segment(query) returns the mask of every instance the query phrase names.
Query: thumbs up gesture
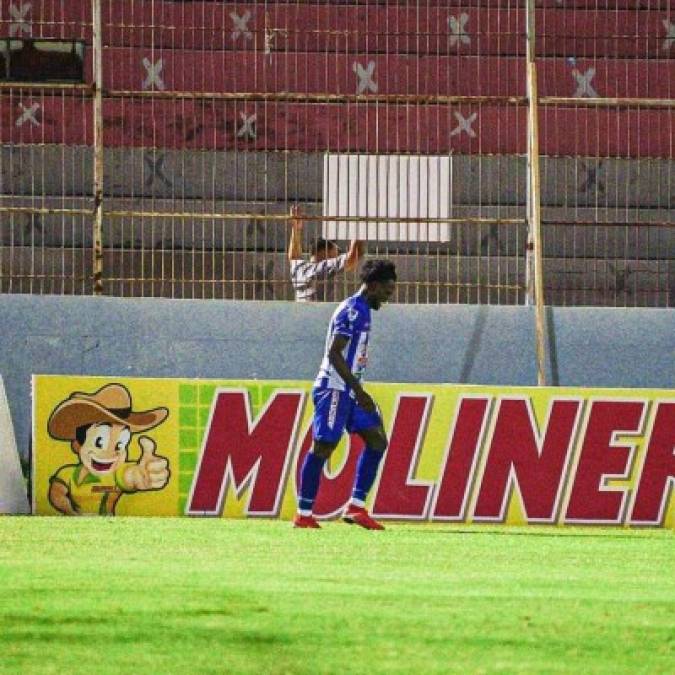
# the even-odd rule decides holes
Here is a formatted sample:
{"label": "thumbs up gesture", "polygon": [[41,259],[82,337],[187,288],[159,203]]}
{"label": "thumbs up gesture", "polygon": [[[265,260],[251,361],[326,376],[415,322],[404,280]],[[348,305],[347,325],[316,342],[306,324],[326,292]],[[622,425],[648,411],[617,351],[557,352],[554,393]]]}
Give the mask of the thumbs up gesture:
{"label": "thumbs up gesture", "polygon": [[138,463],[130,466],[125,473],[125,482],[135,491],[158,490],[164,488],[168,482],[170,475],[167,458],[155,454],[156,444],[152,439],[146,436],[139,437],[139,443],[142,453]]}

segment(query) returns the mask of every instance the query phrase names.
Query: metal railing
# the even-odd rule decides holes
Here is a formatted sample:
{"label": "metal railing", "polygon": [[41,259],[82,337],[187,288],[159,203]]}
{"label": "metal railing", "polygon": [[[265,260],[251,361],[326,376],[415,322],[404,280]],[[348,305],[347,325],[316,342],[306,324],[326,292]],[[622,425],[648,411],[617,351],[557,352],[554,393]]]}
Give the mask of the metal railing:
{"label": "metal railing", "polygon": [[[0,292],[19,292],[250,299],[293,299],[287,255],[291,205],[299,204],[305,217],[304,255],[318,238],[339,236],[344,249],[352,236],[365,236],[367,254],[394,258],[400,271],[398,302],[521,304],[525,302],[635,306],[673,306],[675,288],[675,158],[675,36],[667,3],[651,0],[647,8],[628,0],[607,7],[601,2],[531,2],[530,22],[522,2],[329,3],[308,1],[231,3],[112,0],[44,0],[41,4],[0,2],[0,38],[68,39],[85,41],[85,83],[0,81],[2,168],[0,191]],[[327,156],[390,157],[392,167],[412,164],[405,158],[446,158],[452,179],[429,187],[419,168],[401,177],[397,195],[380,173],[358,180],[327,169]],[[319,284],[319,298],[334,300],[358,284],[353,272]],[[344,196],[339,213],[327,211],[326,193]]]}

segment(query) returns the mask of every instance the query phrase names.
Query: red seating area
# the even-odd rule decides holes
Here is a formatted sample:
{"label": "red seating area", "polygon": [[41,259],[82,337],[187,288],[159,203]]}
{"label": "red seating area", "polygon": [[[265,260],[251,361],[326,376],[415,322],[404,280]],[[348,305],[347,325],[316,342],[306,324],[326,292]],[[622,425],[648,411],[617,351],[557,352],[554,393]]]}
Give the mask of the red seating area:
{"label": "red seating area", "polygon": [[[510,0],[475,3],[426,1],[422,7],[388,2],[338,2],[246,3],[103,0],[105,87],[108,91],[229,92],[264,94],[360,95],[378,97],[391,95],[525,97],[525,14]],[[113,97],[105,101],[105,141],[108,145],[211,149],[234,148],[314,151],[514,153],[525,152],[525,108],[498,102],[447,106],[418,102],[399,104],[379,100],[372,104],[335,101],[331,103],[184,101]],[[537,2],[539,96],[675,98],[675,20],[667,2],[630,0],[566,0],[564,8],[554,0]],[[541,109],[541,152],[551,154],[672,157],[673,113],[668,109],[589,108],[572,106]],[[91,103],[80,96],[44,95],[26,90],[0,98],[0,136],[2,142],[91,144],[89,119]],[[0,36],[34,36],[90,39],[89,0],[31,2],[29,10],[18,1],[0,0]],[[91,53],[88,49],[87,77],[91,79]]]}
{"label": "red seating area", "polygon": [[[270,49],[281,52],[378,53],[433,55],[524,55],[525,9],[513,0],[489,0],[480,6],[475,2],[460,1],[412,3],[371,2],[266,2],[265,6],[242,3],[214,2],[140,2],[136,0],[102,0],[103,39],[105,44],[114,47],[150,47],[169,49],[203,50],[263,51],[268,37]],[[537,3],[536,26],[539,56],[671,58],[674,53],[663,45],[668,33],[662,22],[672,18],[670,0],[607,0],[565,1],[563,6],[555,0]],[[34,1],[24,15],[35,37],[83,38],[91,42],[91,10],[89,0]],[[9,36],[14,19],[9,7],[23,5],[17,0],[0,0],[0,36]],[[452,40],[451,16],[457,20],[468,40]]]}
{"label": "red seating area", "polygon": [[[338,53],[387,53],[429,55],[478,54],[483,55],[525,55],[525,10],[513,6],[505,8],[467,6],[454,8],[445,4],[416,6],[349,6],[274,4],[266,11],[244,7],[237,10],[216,3],[169,4],[166,12],[154,17],[154,23],[160,26],[154,33],[154,44],[168,48],[220,50],[247,50],[264,47],[267,33],[272,35],[271,48],[276,51]],[[568,9],[556,5],[537,14],[538,54],[542,56],[599,56],[661,58],[668,55],[663,48],[664,30],[663,19],[668,17],[668,11],[612,11],[600,12],[595,9]],[[153,24],[147,7],[120,2],[111,6],[107,24],[121,27],[108,29],[107,40],[110,45],[139,46],[151,44],[153,36],[149,29],[139,27]],[[454,17],[469,40],[452,40],[450,17]],[[250,36],[236,32],[237,26],[231,12],[241,19],[247,12],[252,12],[245,24]],[[184,27],[180,32],[162,25]]]}
{"label": "red seating area", "polygon": [[[275,93],[286,92],[318,94],[408,94],[424,96],[524,96],[526,91],[525,60],[519,57],[426,57],[401,55],[277,53],[268,56],[252,52],[204,52],[180,50],[154,51],[147,49],[128,49],[112,48],[105,51],[106,59],[116,67],[106,70],[104,86],[111,89],[140,91],[150,87],[174,91]],[[675,60],[658,60],[580,59],[548,58],[538,63],[540,96],[587,96],[596,92],[598,97],[618,97],[669,98],[675,96]],[[143,60],[155,64],[161,59],[160,83],[148,81],[148,67]]]}
{"label": "red seating area", "polygon": [[[104,143],[110,147],[153,147],[195,149],[284,150],[314,152],[406,152],[428,154],[453,152],[467,154],[523,154],[526,150],[526,111],[524,107],[484,105],[428,106],[408,110],[404,107],[362,104],[345,106],[260,103],[216,103],[172,100],[138,101],[114,99],[106,102],[104,108]],[[620,157],[672,157],[673,115],[666,108],[642,111],[575,108],[543,109],[540,115],[540,151],[546,155]],[[92,144],[93,136],[90,103],[71,97],[26,97],[14,96],[8,106],[6,96],[0,120],[0,136],[3,143],[61,143],[71,145]],[[36,103],[35,118],[39,124],[26,121],[17,128],[14,121]],[[246,120],[250,120],[250,131],[246,130]]]}

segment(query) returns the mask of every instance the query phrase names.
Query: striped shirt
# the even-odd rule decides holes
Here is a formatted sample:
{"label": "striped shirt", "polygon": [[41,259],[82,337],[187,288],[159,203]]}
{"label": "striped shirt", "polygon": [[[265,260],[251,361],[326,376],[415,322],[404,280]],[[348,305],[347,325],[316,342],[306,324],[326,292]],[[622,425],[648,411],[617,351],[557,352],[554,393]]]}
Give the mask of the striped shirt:
{"label": "striped shirt", "polygon": [[347,255],[343,253],[335,258],[326,259],[319,262],[313,262],[301,259],[291,260],[291,279],[295,294],[295,300],[299,302],[306,302],[316,300],[316,280],[330,278],[345,267]]}
{"label": "striped shirt", "polygon": [[331,319],[326,338],[324,356],[314,386],[319,389],[335,389],[341,391],[349,391],[353,398],[353,393],[331,363],[329,357],[329,350],[335,335],[341,335],[348,340],[343,352],[343,356],[348,367],[356,379],[362,381],[368,360],[368,344],[371,325],[371,310],[363,295],[359,292],[343,301],[336,309]]}

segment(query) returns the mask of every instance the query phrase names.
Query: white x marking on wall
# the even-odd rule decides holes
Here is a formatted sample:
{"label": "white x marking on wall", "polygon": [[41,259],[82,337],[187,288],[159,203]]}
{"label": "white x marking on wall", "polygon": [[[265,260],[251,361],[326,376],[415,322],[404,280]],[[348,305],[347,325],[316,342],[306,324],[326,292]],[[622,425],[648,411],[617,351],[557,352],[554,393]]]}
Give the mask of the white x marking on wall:
{"label": "white x marking on wall", "polygon": [[143,90],[154,88],[161,90],[165,90],[165,85],[160,75],[163,68],[163,60],[160,58],[156,63],[152,63],[148,58],[144,57],[142,61],[143,65],[147,72],[147,76],[142,85]]}
{"label": "white x marking on wall", "polygon": [[353,63],[352,68],[359,80],[357,87],[357,94],[360,94],[367,90],[371,91],[375,94],[378,90],[378,86],[373,77],[376,63],[373,61],[369,61],[365,69],[360,63],[356,62]]}
{"label": "white x marking on wall", "polygon": [[453,46],[458,45],[458,43],[465,44],[470,44],[470,39],[466,31],[466,27],[469,17],[467,13],[461,13],[457,19],[455,16],[450,16],[448,20],[448,24],[451,31],[450,40],[450,45]]}
{"label": "white x marking on wall", "polygon": [[671,23],[667,18],[662,21],[666,31],[666,38],[663,43],[663,50],[667,51],[671,49],[675,43],[675,23]]}
{"label": "white x marking on wall", "polygon": [[572,75],[575,79],[577,83],[577,88],[574,94],[575,97],[584,97],[597,98],[598,94],[591,84],[591,81],[595,74],[595,68],[589,68],[583,74],[575,68],[572,71]]}
{"label": "white x marking on wall", "polygon": [[236,41],[239,36],[243,35],[244,39],[251,40],[253,36],[248,27],[248,23],[251,18],[251,12],[248,10],[241,15],[241,18],[236,11],[230,12],[230,16],[233,22],[234,29],[231,34],[232,41]]}
{"label": "white x marking on wall", "polygon": [[453,113],[459,124],[450,134],[451,137],[462,133],[463,132],[467,133],[470,137],[475,138],[477,133],[471,128],[477,117],[476,111],[466,118],[460,112],[455,112]]}
{"label": "white x marking on wall", "polygon": [[35,114],[40,107],[38,103],[34,103],[28,108],[19,102],[18,107],[23,111],[16,121],[16,126],[19,127],[23,126],[24,123],[29,122],[35,126],[41,125],[35,116]]}
{"label": "white x marking on wall", "polygon": [[31,24],[27,21],[27,15],[31,8],[33,3],[23,3],[18,7],[12,3],[9,7],[9,12],[13,19],[13,20],[10,24],[10,36],[14,36],[23,33],[30,36],[32,32]]}
{"label": "white x marking on wall", "polygon": [[240,117],[242,121],[242,124],[237,133],[237,138],[244,138],[255,139],[258,137],[254,126],[256,121],[256,114],[247,115],[245,112],[240,112]]}

